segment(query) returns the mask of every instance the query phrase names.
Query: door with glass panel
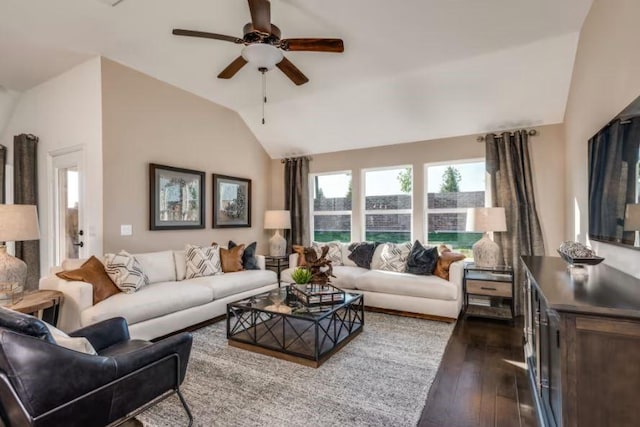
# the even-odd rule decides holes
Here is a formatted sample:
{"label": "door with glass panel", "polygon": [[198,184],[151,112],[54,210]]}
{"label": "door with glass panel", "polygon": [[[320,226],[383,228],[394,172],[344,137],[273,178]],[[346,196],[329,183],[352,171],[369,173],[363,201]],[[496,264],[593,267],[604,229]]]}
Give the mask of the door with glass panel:
{"label": "door with glass panel", "polygon": [[59,265],[66,259],[85,257],[84,250],[84,242],[85,232],[83,225],[82,181],[83,177],[82,162],[82,153],[81,149],[52,156],[53,190],[53,256],[54,265]]}

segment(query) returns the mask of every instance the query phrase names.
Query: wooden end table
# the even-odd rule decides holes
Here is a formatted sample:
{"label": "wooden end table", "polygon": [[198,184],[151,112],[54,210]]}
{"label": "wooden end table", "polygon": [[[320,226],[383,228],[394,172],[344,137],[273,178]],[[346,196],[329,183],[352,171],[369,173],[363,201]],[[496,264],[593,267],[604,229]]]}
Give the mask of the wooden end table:
{"label": "wooden end table", "polygon": [[23,299],[17,303],[6,307],[22,313],[36,315],[41,310],[43,311],[42,320],[54,326],[57,325],[59,311],[59,307],[64,298],[64,294],[60,291],[48,290],[36,290],[38,291],[26,292],[24,295]]}

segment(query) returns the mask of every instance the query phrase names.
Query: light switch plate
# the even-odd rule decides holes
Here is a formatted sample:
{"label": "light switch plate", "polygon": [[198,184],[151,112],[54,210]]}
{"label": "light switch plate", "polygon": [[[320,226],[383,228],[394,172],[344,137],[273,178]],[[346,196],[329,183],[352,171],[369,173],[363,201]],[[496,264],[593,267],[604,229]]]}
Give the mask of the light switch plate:
{"label": "light switch plate", "polygon": [[132,234],[132,225],[121,225],[121,236],[131,236]]}

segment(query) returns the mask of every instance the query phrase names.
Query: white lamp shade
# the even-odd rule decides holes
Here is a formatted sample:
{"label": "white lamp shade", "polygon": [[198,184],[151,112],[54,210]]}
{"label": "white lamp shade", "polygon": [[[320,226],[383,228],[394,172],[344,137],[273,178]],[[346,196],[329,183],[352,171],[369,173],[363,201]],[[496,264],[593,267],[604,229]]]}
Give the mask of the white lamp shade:
{"label": "white lamp shade", "polygon": [[505,209],[502,207],[493,207],[489,208],[469,208],[467,211],[466,231],[477,232],[499,232],[507,230],[506,224]]}
{"label": "white lamp shade", "polygon": [[291,227],[290,211],[286,210],[269,210],[265,211],[264,224],[264,229],[290,229]]}
{"label": "white lamp shade", "polygon": [[9,241],[20,241],[35,240],[39,239],[39,231],[37,209],[35,205],[0,205],[0,241],[4,242]]}
{"label": "white lamp shade", "polygon": [[283,58],[282,52],[277,48],[268,44],[256,43],[258,44],[251,44],[243,48],[241,52],[242,57],[248,62],[258,68],[265,68],[269,70],[273,69]]}
{"label": "white lamp shade", "polygon": [[624,231],[636,231],[640,230],[640,204],[627,204],[626,206],[624,222]]}

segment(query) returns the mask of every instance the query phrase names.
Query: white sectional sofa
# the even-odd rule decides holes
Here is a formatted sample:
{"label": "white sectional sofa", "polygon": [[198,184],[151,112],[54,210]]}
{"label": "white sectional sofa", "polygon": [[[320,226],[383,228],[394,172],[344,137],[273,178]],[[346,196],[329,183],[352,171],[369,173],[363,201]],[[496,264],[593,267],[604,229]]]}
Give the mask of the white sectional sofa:
{"label": "white sectional sofa", "polygon": [[[363,293],[365,306],[369,307],[420,315],[441,320],[453,320],[457,319],[462,307],[462,295],[463,261],[458,261],[451,264],[449,272],[449,281],[434,275],[418,275],[379,270],[371,270],[359,267],[348,258],[348,244],[341,244],[342,260],[342,265],[333,265],[333,272],[336,277],[331,279],[331,284],[345,291]],[[298,254],[290,254],[289,263],[290,267],[282,272],[281,279],[283,283],[292,283],[291,274],[298,264]],[[373,256],[372,265],[376,265],[376,257],[379,257],[382,246],[378,246]]]}
{"label": "white sectional sofa", "polygon": [[71,270],[79,268],[86,260],[66,260],[62,266],[53,269],[50,276],[40,279],[40,289],[58,290],[65,293],[59,316],[58,327],[65,331],[71,331],[112,317],[121,316],[127,320],[132,338],[150,340],[208,320],[226,313],[226,304],[231,302],[273,289],[278,287],[276,273],[265,269],[265,260],[263,256],[257,256],[260,269],[236,272],[185,280],[185,251],[168,251],[134,254],[149,278],[150,284],[131,294],[119,293],[93,305],[93,289],[91,283],[68,281],[58,278],[55,273],[62,270]]}

